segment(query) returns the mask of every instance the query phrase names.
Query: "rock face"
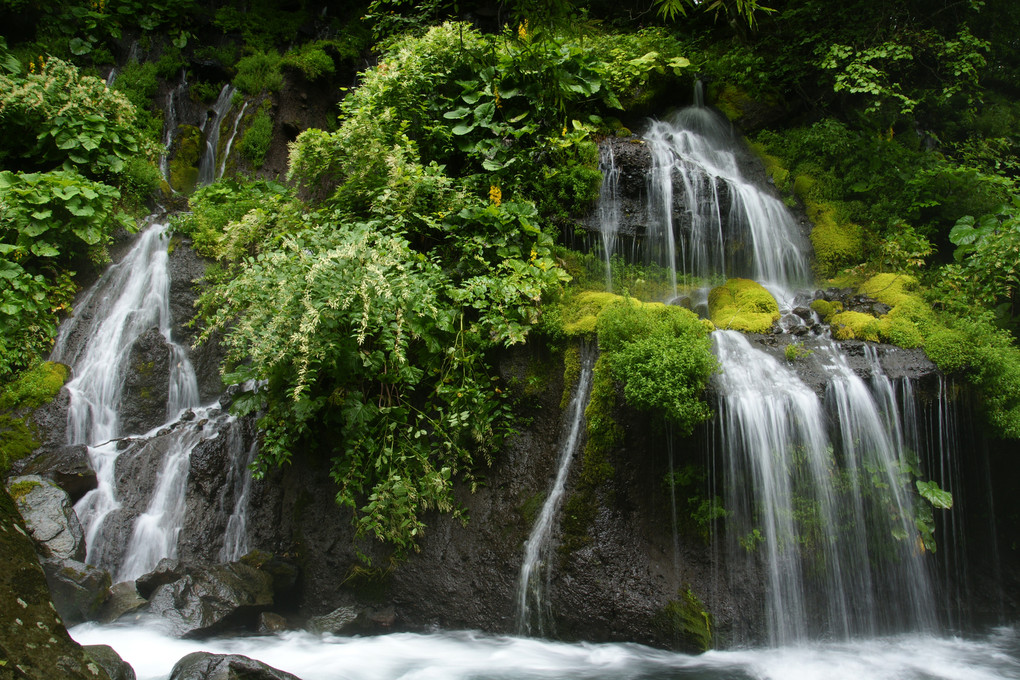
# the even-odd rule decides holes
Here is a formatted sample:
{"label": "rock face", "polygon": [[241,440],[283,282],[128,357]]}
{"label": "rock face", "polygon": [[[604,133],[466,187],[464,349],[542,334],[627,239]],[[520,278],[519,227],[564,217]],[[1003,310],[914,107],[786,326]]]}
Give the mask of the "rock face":
{"label": "rock face", "polygon": [[87,447],[83,445],[45,447],[30,458],[19,461],[12,468],[17,475],[38,475],[49,479],[66,492],[71,503],[75,503],[89,491],[97,487],[97,479],[88,457]]}
{"label": "rock face", "polygon": [[169,622],[175,635],[179,637],[198,637],[233,628],[255,630],[258,615],[273,605],[273,580],[271,574],[241,562],[236,562],[188,572],[175,581],[159,585],[152,591],[147,608],[150,613],[161,616]]}
{"label": "rock face", "polygon": [[195,652],[184,657],[174,666],[169,680],[300,680],[297,676],[278,670],[258,661],[239,655],[220,655],[203,652]]}
{"label": "rock face", "polygon": [[131,348],[125,373],[123,390],[119,411],[122,431],[126,433],[142,434],[166,422],[170,377],[171,348],[158,328],[154,327],[141,334]]}
{"label": "rock face", "polygon": [[73,625],[98,618],[100,611],[108,598],[111,581],[111,575],[106,571],[76,560],[51,560],[43,560],[42,564],[56,609],[67,625]]}
{"label": "rock face", "polygon": [[0,666],[0,679],[50,680],[57,678],[72,680],[106,680],[110,677],[103,668],[90,658],[82,648],[69,637],[50,600],[45,576],[36,558],[34,545],[12,499],[4,490],[0,490],[0,657],[5,663]]}

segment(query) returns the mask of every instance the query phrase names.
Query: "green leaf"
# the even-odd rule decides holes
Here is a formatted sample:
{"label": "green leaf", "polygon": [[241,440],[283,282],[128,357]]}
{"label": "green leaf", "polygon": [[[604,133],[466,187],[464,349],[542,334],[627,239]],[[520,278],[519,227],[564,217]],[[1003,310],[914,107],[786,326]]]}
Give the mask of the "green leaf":
{"label": "green leaf", "polygon": [[30,251],[35,255],[41,257],[55,257],[60,254],[59,250],[47,242],[41,241],[34,241],[30,247]]}
{"label": "green leaf", "polygon": [[78,37],[70,39],[69,46],[72,53],[77,56],[81,56],[87,54],[92,51],[92,45]]}
{"label": "green leaf", "polygon": [[461,119],[468,115],[471,111],[471,109],[467,107],[461,107],[447,112],[443,114],[444,118],[449,119]]}
{"label": "green leaf", "polygon": [[452,133],[456,135],[465,135],[473,131],[477,127],[473,124],[464,124],[462,123],[452,128]]}
{"label": "green leaf", "polygon": [[46,210],[33,212],[31,215],[32,218],[36,220],[44,220],[49,219],[52,215],[52,210],[48,209]]}
{"label": "green leaf", "polygon": [[925,481],[917,480],[915,484],[921,496],[930,502],[933,507],[941,509],[951,509],[953,505],[953,498],[951,493],[940,488],[936,482],[932,481]]}

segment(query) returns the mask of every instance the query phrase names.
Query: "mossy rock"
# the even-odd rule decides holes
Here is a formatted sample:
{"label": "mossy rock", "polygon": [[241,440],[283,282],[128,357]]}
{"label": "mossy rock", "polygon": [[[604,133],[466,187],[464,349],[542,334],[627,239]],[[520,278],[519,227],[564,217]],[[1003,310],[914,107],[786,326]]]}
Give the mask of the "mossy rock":
{"label": "mossy rock", "polygon": [[831,276],[841,269],[860,260],[864,247],[862,228],[857,225],[839,219],[834,208],[828,204],[808,199],[804,201],[808,216],[814,224],[810,237],[815,254],[817,273],[821,276]]}
{"label": "mossy rock", "polygon": [[714,635],[713,630],[713,616],[688,586],[678,592],[678,599],[668,601],[655,617],[655,623],[665,635],[679,641],[686,647],[692,647],[698,651],[704,652],[712,648]]}
{"label": "mossy rock", "polygon": [[203,148],[203,132],[197,127],[189,125],[181,125],[179,129],[177,138],[174,145],[176,150],[172,159],[169,164],[169,183],[173,190],[186,194],[192,193],[196,187],[198,176],[198,167]]}
{"label": "mossy rock", "polygon": [[854,311],[845,311],[832,315],[829,319],[833,334],[838,340],[864,340],[874,342],[880,342],[883,338],[884,323],[879,319],[867,313]]}
{"label": "mossy rock", "polygon": [[39,363],[21,374],[0,393],[0,409],[37,408],[50,401],[57,395],[69,377],[69,369],[66,365],[49,361]]}
{"label": "mossy rock", "polygon": [[763,145],[757,142],[750,142],[749,147],[762,162],[768,175],[779,190],[785,192],[790,190],[790,175],[789,171],[778,157],[768,153]]}
{"label": "mossy rock", "polygon": [[624,299],[622,296],[606,292],[584,291],[570,298],[562,307],[563,332],[570,337],[576,336],[593,335],[595,331],[597,317],[605,307]]}
{"label": "mossy rock", "polygon": [[779,320],[780,314],[776,300],[764,287],[751,279],[729,279],[726,283],[711,290],[708,297],[709,313],[712,322],[716,328],[755,333],[765,333]]}
{"label": "mossy rock", "polygon": [[819,299],[813,301],[810,305],[811,309],[817,313],[821,317],[823,321],[827,321],[832,315],[843,311],[843,306],[841,302],[837,301],[830,301]]}

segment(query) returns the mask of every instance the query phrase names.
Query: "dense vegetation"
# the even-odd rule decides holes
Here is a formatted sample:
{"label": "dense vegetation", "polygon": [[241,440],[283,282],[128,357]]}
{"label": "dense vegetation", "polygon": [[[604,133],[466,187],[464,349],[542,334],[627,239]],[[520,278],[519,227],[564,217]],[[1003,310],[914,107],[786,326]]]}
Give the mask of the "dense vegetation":
{"label": "dense vegetation", "polygon": [[[157,172],[164,115],[155,98],[187,76],[191,98],[210,104],[229,79],[248,106],[237,145],[239,175],[197,191],[173,227],[219,263],[200,301],[204,338],[221,335],[228,351],[227,381],[259,387],[238,400],[239,409],[260,413],[262,470],[301,455],[328,458],[340,503],[353,508],[360,531],[406,550],[415,547],[427,508],[458,512],[452,484],[473,480],[510,429],[511,389],[496,378],[497,351],[527,341],[561,344],[574,335],[597,334],[607,350],[606,362],[631,406],[661,411],[685,431],[710,414],[699,395],[713,367],[701,323],[678,310],[653,313],[621,302],[606,313],[570,316],[588,277],[556,240],[590,210],[600,185],[597,139],[640,124],[640,117],[685,100],[696,77],[707,80],[711,101],[746,130],[780,192],[811,217],[818,278],[853,287],[891,306],[887,316],[860,318],[838,309],[819,310],[838,334],[923,347],[945,371],[966,375],[983,393],[990,421],[1003,436],[1020,437],[1020,355],[1015,340],[1020,282],[1018,35],[1020,11],[1007,3],[774,0],[571,2],[506,1],[492,17],[485,3],[383,0],[326,12],[313,2],[40,2],[0,0],[0,17],[9,32],[0,47],[0,376],[6,383],[44,358],[82,275],[102,264],[110,238],[168,189]],[[328,87],[342,103],[325,129],[306,129],[292,143],[286,177],[265,170],[267,152],[283,135],[273,119],[285,88]],[[758,291],[748,282],[730,282],[715,295],[713,318],[759,331],[775,314],[766,299],[750,320],[733,312]],[[632,295],[654,288],[650,269],[631,275],[620,269]],[[358,70],[357,87],[341,89],[339,74]],[[116,64],[120,71],[111,89],[97,77]]]}

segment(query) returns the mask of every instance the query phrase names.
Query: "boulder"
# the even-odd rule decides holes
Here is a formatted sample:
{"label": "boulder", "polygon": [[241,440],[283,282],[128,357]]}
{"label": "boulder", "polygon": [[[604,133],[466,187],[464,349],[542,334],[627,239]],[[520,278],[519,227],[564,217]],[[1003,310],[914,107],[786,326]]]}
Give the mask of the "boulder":
{"label": "boulder", "polygon": [[38,475],[50,479],[67,493],[72,504],[97,486],[97,479],[88,456],[87,447],[83,444],[44,447],[36,454],[11,467],[20,475]]}
{"label": "boulder", "polygon": [[100,610],[108,598],[111,581],[110,574],[106,571],[76,560],[60,560],[48,559],[41,562],[49,585],[52,599],[58,613],[67,625],[73,625],[98,618]]}
{"label": "boulder", "polygon": [[204,652],[195,652],[182,658],[174,667],[169,680],[301,680],[296,676],[279,670],[260,662],[241,655],[221,655]]}
{"label": "boulder", "polygon": [[141,597],[137,590],[134,582],[128,581],[115,584],[110,588],[109,595],[98,613],[98,620],[103,623],[111,623],[125,616],[139,611],[147,602],[146,598]]}
{"label": "boulder", "polygon": [[163,557],[152,571],[138,578],[134,583],[138,596],[148,599],[158,587],[173,583],[185,577],[187,570],[179,561]]}
{"label": "boulder", "polygon": [[30,532],[40,556],[60,560],[84,560],[86,550],[83,531],[66,492],[49,480],[37,475],[27,475],[10,479],[7,486]]}
{"label": "boulder", "polygon": [[122,659],[118,653],[111,647],[107,645],[88,645],[83,647],[87,655],[94,660],[96,664],[104,669],[112,680],[136,680],[136,675],[132,667]]}
{"label": "boulder", "polygon": [[342,606],[325,615],[310,618],[305,625],[307,631],[318,634],[340,634],[353,625],[361,613],[361,609],[355,606]]}
{"label": "boulder", "polygon": [[235,562],[192,571],[174,582],[158,586],[152,593],[146,610],[164,618],[170,623],[172,634],[181,637],[198,637],[234,628],[254,630],[257,615],[273,605],[272,576],[264,571],[240,562]]}
{"label": "boulder", "polygon": [[31,680],[108,680],[108,674],[86,654],[82,647],[71,639],[53,607],[45,577],[36,557],[35,547],[13,501],[5,491],[0,488],[0,658],[6,663],[0,669],[0,676]]}
{"label": "boulder", "polygon": [[285,631],[288,626],[286,618],[278,614],[270,612],[264,612],[259,615],[256,632],[260,634],[269,635]]}

